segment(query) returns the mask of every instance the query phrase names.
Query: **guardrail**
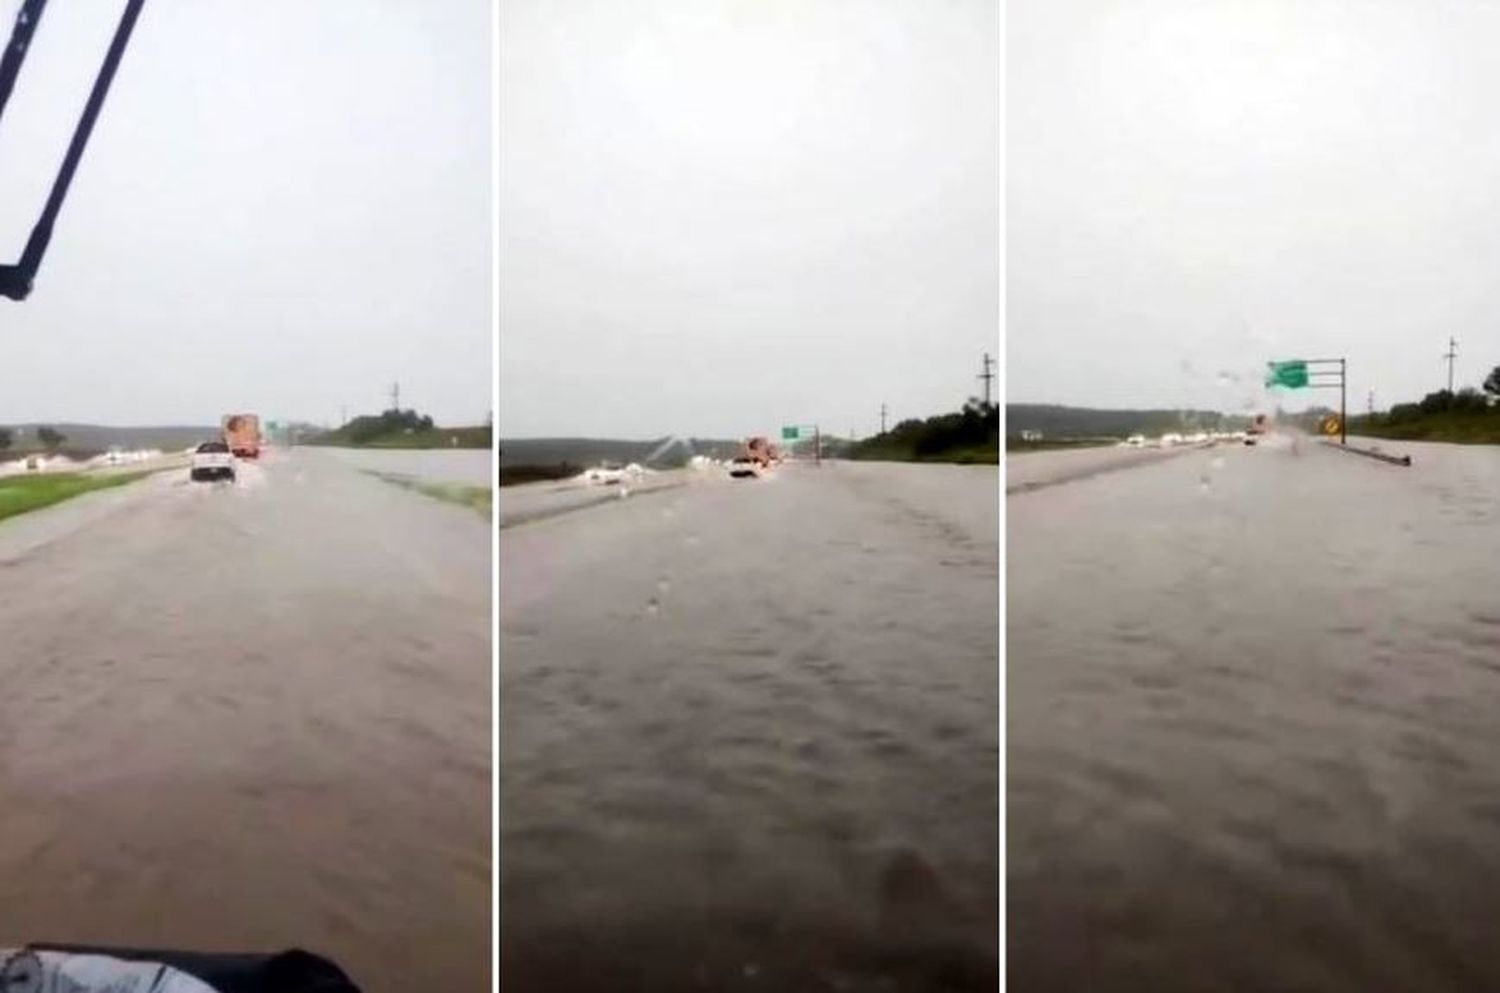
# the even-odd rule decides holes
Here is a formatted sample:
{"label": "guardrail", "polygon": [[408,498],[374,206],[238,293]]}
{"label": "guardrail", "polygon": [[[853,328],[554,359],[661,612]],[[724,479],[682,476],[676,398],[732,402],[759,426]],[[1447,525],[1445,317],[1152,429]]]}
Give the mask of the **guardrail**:
{"label": "guardrail", "polygon": [[1394,455],[1374,450],[1360,448],[1350,445],[1327,441],[1322,443],[1335,449],[1378,460],[1389,464],[1409,467],[1413,464],[1410,455]]}

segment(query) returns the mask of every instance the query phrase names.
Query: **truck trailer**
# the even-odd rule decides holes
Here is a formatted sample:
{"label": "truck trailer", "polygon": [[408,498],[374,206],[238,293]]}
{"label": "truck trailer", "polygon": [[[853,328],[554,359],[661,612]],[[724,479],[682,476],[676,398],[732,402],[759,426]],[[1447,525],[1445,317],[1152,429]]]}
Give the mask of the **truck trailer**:
{"label": "truck trailer", "polygon": [[258,415],[245,413],[224,415],[222,422],[222,431],[224,441],[235,456],[244,459],[258,459],[262,443],[262,438]]}

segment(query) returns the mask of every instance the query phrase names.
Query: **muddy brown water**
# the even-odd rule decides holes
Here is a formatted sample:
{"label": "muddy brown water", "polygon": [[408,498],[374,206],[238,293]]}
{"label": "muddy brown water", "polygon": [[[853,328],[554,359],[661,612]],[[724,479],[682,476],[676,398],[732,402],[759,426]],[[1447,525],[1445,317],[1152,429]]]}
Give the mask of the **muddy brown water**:
{"label": "muddy brown water", "polygon": [[1414,466],[1402,469],[1319,447],[1220,448],[1007,497],[1008,699],[1008,968],[1011,989],[1031,991],[1456,991],[1500,988],[1500,720],[1500,449],[1383,442],[1385,449],[1413,454]]}
{"label": "muddy brown water", "polygon": [[188,484],[185,469],[0,524],[0,877],[0,945],[40,942],[235,951],[304,947],[337,960],[367,992],[491,988],[491,529],[476,514],[367,477],[322,452],[279,452],[241,472],[240,485]]}
{"label": "muddy brown water", "polygon": [[501,667],[501,983],[510,990],[993,990],[998,979],[998,474],[994,469],[829,463],[785,468],[768,480],[708,481],[506,528],[500,534]]}

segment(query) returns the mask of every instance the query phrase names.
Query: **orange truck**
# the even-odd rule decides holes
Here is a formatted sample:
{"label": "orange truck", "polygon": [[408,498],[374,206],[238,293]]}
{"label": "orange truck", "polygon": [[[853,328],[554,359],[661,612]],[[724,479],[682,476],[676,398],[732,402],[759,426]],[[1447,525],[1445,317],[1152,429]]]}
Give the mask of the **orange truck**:
{"label": "orange truck", "polygon": [[224,415],[222,422],[222,431],[225,442],[236,457],[248,459],[257,459],[260,453],[262,438],[258,415],[242,413]]}
{"label": "orange truck", "polygon": [[772,450],[767,438],[758,436],[748,439],[745,445],[744,454],[761,466],[768,466],[772,459]]}
{"label": "orange truck", "polygon": [[780,461],[780,452],[765,437],[757,436],[748,439],[743,445],[739,453],[733,460],[730,467],[730,476],[736,478],[758,478],[776,462]]}

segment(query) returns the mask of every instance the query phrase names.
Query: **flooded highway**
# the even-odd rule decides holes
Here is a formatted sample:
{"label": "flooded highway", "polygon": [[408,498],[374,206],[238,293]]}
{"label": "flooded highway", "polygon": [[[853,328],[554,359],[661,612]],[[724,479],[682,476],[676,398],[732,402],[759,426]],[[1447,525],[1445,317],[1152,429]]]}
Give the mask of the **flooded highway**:
{"label": "flooded highway", "polygon": [[[1027,991],[1465,991],[1500,988],[1500,950],[1493,938],[1500,907],[1500,455],[1498,449],[1384,442],[1385,448],[1414,456],[1411,469],[1391,466],[1303,442],[1297,446],[1223,446],[1007,497],[1008,969],[1011,989]],[[1029,478],[1046,479],[1046,463],[1029,463]]]}
{"label": "flooded highway", "polygon": [[473,512],[382,482],[317,449],[272,450],[261,464],[241,464],[238,485],[191,484],[185,468],[0,523],[0,876],[0,933],[7,940],[234,952],[305,948],[334,959],[368,992],[489,989],[491,972],[491,528]]}
{"label": "flooded highway", "polygon": [[482,487],[491,485],[494,474],[494,456],[490,449],[393,449],[328,447],[321,450],[329,457],[368,472],[389,473],[435,483],[454,483]]}
{"label": "flooded highway", "polygon": [[516,991],[693,990],[994,990],[998,977],[998,474],[994,468],[833,463],[785,467],[766,480],[709,479],[507,527],[500,533],[501,984]]}

